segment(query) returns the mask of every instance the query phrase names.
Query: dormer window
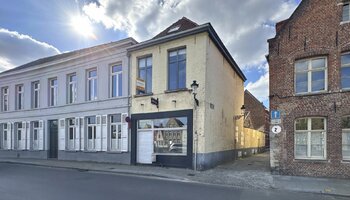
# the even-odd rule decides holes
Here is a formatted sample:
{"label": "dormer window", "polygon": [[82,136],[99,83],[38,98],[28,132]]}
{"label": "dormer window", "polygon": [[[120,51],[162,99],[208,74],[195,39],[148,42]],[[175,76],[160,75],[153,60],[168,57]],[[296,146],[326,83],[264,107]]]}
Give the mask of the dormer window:
{"label": "dormer window", "polygon": [[177,26],[170,28],[168,32],[169,33],[175,32],[175,31],[179,30],[180,26]]}
{"label": "dormer window", "polygon": [[349,10],[350,6],[350,3],[348,2],[346,3],[344,3],[343,6],[342,21],[343,22],[345,22],[350,21],[350,8]]}

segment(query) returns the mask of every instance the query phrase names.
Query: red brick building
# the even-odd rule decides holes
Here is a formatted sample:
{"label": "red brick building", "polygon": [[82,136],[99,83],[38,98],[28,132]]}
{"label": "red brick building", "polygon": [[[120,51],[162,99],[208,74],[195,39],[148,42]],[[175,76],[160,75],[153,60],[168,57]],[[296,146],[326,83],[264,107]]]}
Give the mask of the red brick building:
{"label": "red brick building", "polygon": [[277,24],[275,38],[269,39],[269,53],[267,57],[270,68],[270,110],[281,110],[282,132],[277,134],[270,133],[271,147],[271,166],[277,173],[291,175],[301,175],[325,177],[350,177],[350,38],[350,19],[349,0],[303,0],[290,18]]}

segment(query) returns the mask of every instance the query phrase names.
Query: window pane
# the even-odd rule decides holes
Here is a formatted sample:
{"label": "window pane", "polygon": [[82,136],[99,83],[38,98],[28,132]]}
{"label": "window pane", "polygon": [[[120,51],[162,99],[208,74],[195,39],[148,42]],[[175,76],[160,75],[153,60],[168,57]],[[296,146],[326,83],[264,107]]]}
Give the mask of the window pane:
{"label": "window pane", "polygon": [[345,116],[347,117],[343,117],[342,120],[342,128],[345,129],[350,129],[350,116]]}
{"label": "window pane", "polygon": [[153,66],[152,65],[152,57],[148,57],[147,60],[147,67]]}
{"label": "window pane", "polygon": [[311,127],[312,125],[311,129],[314,130],[323,130],[325,129],[324,125],[325,119],[323,118],[312,118],[311,121]]}
{"label": "window pane", "polygon": [[178,79],[178,74],[177,63],[172,63],[174,64],[169,64],[169,89],[171,90],[178,89],[177,83]]}
{"label": "window pane", "polygon": [[74,132],[73,128],[69,128],[69,139],[72,140],[74,139]]}
{"label": "window pane", "polygon": [[350,131],[343,131],[342,138],[342,150],[343,158],[349,160],[350,158]]}
{"label": "window pane", "polygon": [[323,58],[324,59],[320,59],[312,60],[312,69],[320,69],[325,68],[325,59]]}
{"label": "window pane", "polygon": [[93,95],[93,99],[96,99],[97,97],[97,81],[95,78],[93,81],[94,91]]}
{"label": "window pane", "polygon": [[178,51],[178,60],[181,61],[186,59],[186,49],[182,49]]}
{"label": "window pane", "polygon": [[146,80],[146,69],[140,69],[139,72],[139,78],[145,80]]}
{"label": "window pane", "polygon": [[154,126],[154,128],[177,128],[186,127],[187,125],[187,117],[182,117],[178,118],[169,118],[159,119],[153,120]]}
{"label": "window pane", "polygon": [[295,144],[296,142],[295,149],[295,155],[298,159],[298,157],[303,157],[301,158],[307,157],[307,134],[306,132],[304,133],[296,133],[295,136]]}
{"label": "window pane", "polygon": [[343,6],[343,16],[342,14],[343,21],[349,21],[350,19],[349,14],[350,16],[349,9],[349,4],[347,4]]}
{"label": "window pane", "polygon": [[177,51],[172,51],[174,52],[170,52],[169,55],[169,63],[172,63],[177,61]]}
{"label": "window pane", "polygon": [[118,96],[122,96],[122,74],[118,74]]}
{"label": "window pane", "polygon": [[121,122],[121,115],[119,114],[115,114],[117,115],[111,115],[111,123],[114,123]]}
{"label": "window pane", "polygon": [[180,62],[179,63],[179,86],[177,87],[182,88],[186,88],[186,61],[182,61]]}
{"label": "window pane", "polygon": [[345,54],[347,55],[342,55],[341,58],[341,64],[343,65],[350,64],[350,54]]}
{"label": "window pane", "polygon": [[145,58],[141,59],[139,61],[139,68],[145,68],[146,66],[145,67],[146,63],[145,62]]}
{"label": "window pane", "polygon": [[122,70],[122,65],[116,65],[118,66],[114,66],[113,65],[112,70],[113,73],[117,72],[121,72]]}
{"label": "window pane", "polygon": [[296,76],[296,93],[299,93],[308,92],[308,77],[307,73],[297,73]]}
{"label": "window pane", "polygon": [[308,127],[307,122],[307,118],[303,118],[301,119],[297,119],[296,122],[296,130],[306,130],[308,129],[307,125]]}
{"label": "window pane", "polygon": [[298,72],[307,71],[308,69],[308,62],[306,61],[299,61],[295,63],[295,68],[297,73]]}
{"label": "window pane", "polygon": [[18,130],[18,140],[21,140],[21,132],[22,131]]}
{"label": "window pane", "polygon": [[325,90],[325,72],[323,71],[319,71],[317,72],[312,72],[312,91],[320,91]]}
{"label": "window pane", "polygon": [[116,97],[117,83],[116,77],[117,78],[115,74],[113,77],[112,75],[112,97]]}
{"label": "window pane", "polygon": [[350,67],[345,67],[341,68],[341,84],[342,88],[350,88]]}
{"label": "window pane", "polygon": [[318,133],[311,133],[311,157],[324,157],[324,133],[320,132]]}
{"label": "window pane", "polygon": [[187,130],[155,130],[154,133],[154,153],[179,154],[186,154],[187,152]]}
{"label": "window pane", "polygon": [[117,135],[116,130],[116,125],[112,125],[111,128],[111,139],[116,139],[116,133]]}
{"label": "window pane", "polygon": [[151,93],[152,91],[152,68],[147,68],[147,72],[146,87],[146,93]]}
{"label": "window pane", "polygon": [[152,121],[150,120],[140,120],[138,124],[138,129],[148,129],[152,128]]}
{"label": "window pane", "polygon": [[95,70],[91,71],[89,71],[89,77],[91,78],[92,77],[96,77],[97,75],[97,71]]}
{"label": "window pane", "polygon": [[92,127],[88,127],[88,139],[92,139]]}

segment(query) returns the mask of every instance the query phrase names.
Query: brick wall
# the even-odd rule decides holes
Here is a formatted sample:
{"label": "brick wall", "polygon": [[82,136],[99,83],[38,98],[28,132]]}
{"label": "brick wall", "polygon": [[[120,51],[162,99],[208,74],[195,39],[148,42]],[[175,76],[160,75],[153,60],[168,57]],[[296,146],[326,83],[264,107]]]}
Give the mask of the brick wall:
{"label": "brick wall", "polygon": [[[293,175],[303,175],[323,177],[350,177],[350,163],[342,160],[342,141],[341,118],[345,115],[350,115],[350,92],[340,90],[340,57],[342,53],[350,51],[350,23],[341,24],[342,14],[342,5],[337,0],[324,0],[320,1],[310,0],[303,0],[297,9],[288,20],[278,25],[278,31],[275,38],[269,40],[269,53],[268,58],[270,69],[270,110],[282,110],[282,133],[274,135],[270,132],[271,148],[271,165],[274,170],[282,174]],[[294,157],[294,122],[296,118],[318,116],[327,118],[327,138],[326,136],[327,159],[323,161],[297,160]],[[327,59],[328,70],[327,74],[328,84],[328,91],[320,94],[311,94],[299,96],[295,95],[294,90],[294,66],[295,60],[315,57],[324,55]]]}

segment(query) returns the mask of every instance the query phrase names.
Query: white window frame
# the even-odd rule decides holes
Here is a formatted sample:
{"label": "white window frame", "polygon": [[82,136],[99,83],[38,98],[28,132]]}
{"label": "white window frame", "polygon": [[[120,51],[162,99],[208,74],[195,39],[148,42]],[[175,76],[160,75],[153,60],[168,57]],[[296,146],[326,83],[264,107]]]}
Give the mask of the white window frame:
{"label": "white window frame", "polygon": [[[49,79],[49,105],[50,107],[57,106],[58,100],[58,79],[56,78],[53,78]],[[56,85],[52,84],[55,79],[57,83]]]}
{"label": "white window frame", "polygon": [[[119,75],[121,75],[121,79],[123,80],[123,68],[122,64],[115,64],[110,67],[110,97],[115,98],[115,97],[119,97],[123,96],[123,88],[122,89],[122,91],[119,91]],[[113,72],[113,67],[121,67],[122,69],[121,71]],[[114,87],[113,82],[113,77],[117,78],[116,79],[116,84]],[[114,97],[113,94],[113,89],[117,90],[116,91],[116,95]],[[119,92],[122,92],[121,93],[119,96]],[[122,84],[122,88],[123,86],[123,82]]]}
{"label": "white window frame", "polygon": [[[32,107],[33,109],[38,108],[40,108],[40,82],[38,81],[34,81],[36,82],[32,82]],[[36,93],[37,95],[37,100],[35,97]],[[38,106],[35,106],[36,105]]]}
{"label": "white window frame", "polygon": [[[68,100],[67,98],[67,103],[70,104],[76,103],[77,99],[77,76],[74,72],[73,74],[69,74],[67,77],[67,89],[68,93],[67,96]],[[72,77],[75,77],[75,80],[72,79]]]}
{"label": "white window frame", "polygon": [[[297,160],[326,160],[327,158],[327,119],[323,117],[304,117],[306,118],[301,118],[295,119],[294,124],[294,158]],[[316,132],[318,133],[321,131],[322,131],[324,135],[324,153],[323,151],[324,157],[320,156],[311,156],[311,134]],[[296,154],[296,146],[297,146],[296,142],[296,138],[298,133],[307,133],[307,156],[305,157],[298,157]],[[312,120],[313,119],[324,119],[324,130],[315,130],[311,130]],[[300,119],[307,119],[307,130],[296,130],[296,121]]]}
{"label": "white window frame", "polygon": [[[136,90],[137,94],[148,94],[152,93],[153,86],[152,82],[153,76],[153,59],[152,55],[147,56],[138,58],[137,78],[141,79],[140,75],[140,71],[143,70],[145,70],[145,79],[143,80],[145,85],[145,89],[144,93],[143,91]],[[152,71],[151,75],[151,85],[148,85],[147,82],[149,81],[148,78],[148,72],[146,72],[150,69]],[[144,62],[145,67],[142,68],[140,63]],[[148,60],[150,60],[150,66]]]}
{"label": "white window frame", "polygon": [[[344,142],[344,137],[345,133],[350,134],[350,128],[343,128],[342,126],[342,159],[345,161],[350,161],[350,156],[344,156],[343,148]],[[348,117],[350,117],[350,116],[343,116],[343,118]],[[350,145],[350,144],[346,144],[349,145]]]}
{"label": "white window frame", "polygon": [[[309,94],[320,93],[328,91],[328,61],[327,57],[323,57],[315,57],[308,59],[304,59],[295,61],[294,66],[294,93],[297,95]],[[324,71],[325,75],[325,89],[323,90],[316,91],[312,91],[312,72],[316,72],[319,71]],[[303,72],[307,73],[308,79],[308,83],[307,81],[308,87],[308,91],[306,92],[297,92],[297,73],[301,73],[299,72]],[[320,59],[324,59],[325,61],[325,68],[316,69],[312,69],[312,61],[314,60],[318,60]],[[304,71],[297,71],[296,66],[296,64],[299,62],[307,62],[308,64],[308,69]]]}
{"label": "white window frame", "polygon": [[18,85],[16,85],[15,88],[16,92],[16,96],[15,100],[16,102],[16,110],[23,110],[24,108],[24,85],[22,84]]}
{"label": "white window frame", "polygon": [[[10,137],[8,133],[9,133],[9,128],[7,123],[3,123],[2,126],[3,130],[2,135],[3,133],[2,138],[2,146],[1,144],[2,149],[7,150],[11,148],[12,147],[8,147],[8,143],[7,141],[9,138]],[[6,141],[5,138],[5,133],[6,135]],[[5,127],[6,125],[6,129]]]}
{"label": "white window frame", "polygon": [[[87,70],[87,100],[89,101],[93,101],[98,99],[98,76],[97,72],[98,73],[96,68],[91,69]],[[89,73],[93,71],[96,71],[96,76],[90,77]],[[92,81],[94,86],[96,83],[96,87],[97,91],[95,91],[95,87],[90,88],[90,81]]]}
{"label": "white window frame", "polygon": [[[121,135],[122,128],[121,117],[122,117],[121,114],[117,114],[115,115],[120,115],[120,121],[118,122],[112,122],[112,116],[114,115],[110,115],[109,118],[110,127],[109,131],[110,131],[109,137],[110,145],[110,151],[122,152],[121,151],[122,140]],[[115,144],[116,148],[115,149],[111,147],[113,147],[113,143],[112,134],[113,134],[112,130],[112,126],[115,126],[117,132],[116,133],[116,138],[114,142],[117,144]],[[119,135],[118,130],[120,130],[120,137],[119,139]]]}
{"label": "white window frame", "polygon": [[[32,145],[33,150],[39,150],[39,137],[40,125],[39,123],[41,122],[37,121],[33,121],[32,123],[33,127]],[[36,133],[36,140],[35,137],[35,131]]]}
{"label": "white window frame", "polygon": [[[67,150],[72,151],[76,150],[75,149],[76,131],[75,118],[68,118],[67,121],[67,132],[66,130],[67,136],[66,135],[67,140],[66,140],[68,144],[67,145]],[[70,130],[73,130],[73,139],[70,139]],[[69,123],[72,122],[74,123]]]}
{"label": "white window frame", "polygon": [[1,107],[3,112],[9,111],[9,87],[2,87],[2,99],[1,103],[2,105]]}
{"label": "white window frame", "polygon": [[[23,147],[20,146],[21,143],[19,143],[23,141],[21,140],[24,140],[24,135],[23,126],[22,122],[17,122],[15,123],[16,139],[16,148],[19,150],[24,150],[25,148],[25,146]],[[19,133],[21,137],[20,138],[18,137],[19,135]],[[20,125],[21,127],[18,126]]]}
{"label": "white window frame", "polygon": [[[346,23],[350,22],[350,2],[348,1],[345,2],[341,4],[342,6],[342,18],[341,23]],[[344,8],[345,6],[349,6],[349,19],[348,20],[344,20],[343,16],[344,14]]]}
{"label": "white window frame", "polygon": [[[87,132],[86,136],[87,136],[86,142],[87,150],[90,151],[95,151],[96,149],[96,141],[97,143],[96,139],[97,125],[97,121],[96,116],[91,116],[86,118],[86,128],[87,126],[86,130]],[[90,121],[87,119],[91,117],[94,117],[95,119],[95,123],[93,124],[88,122]],[[89,139],[89,128],[90,126],[92,131],[91,136],[92,136],[91,139]],[[90,142],[89,140],[91,140],[92,144],[91,143],[92,147],[90,147]]]}

